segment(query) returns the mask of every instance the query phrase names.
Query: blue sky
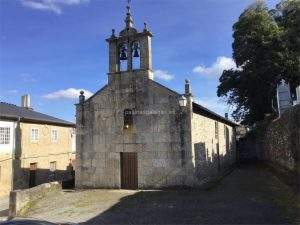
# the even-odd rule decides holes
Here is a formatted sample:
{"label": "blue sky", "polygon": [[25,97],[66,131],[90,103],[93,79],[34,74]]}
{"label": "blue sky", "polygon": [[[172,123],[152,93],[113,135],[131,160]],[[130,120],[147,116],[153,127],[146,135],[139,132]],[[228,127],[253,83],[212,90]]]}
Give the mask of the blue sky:
{"label": "blue sky", "polygon": [[[20,105],[20,95],[30,93],[32,105],[35,110],[67,120],[74,121],[75,108],[73,104],[77,102],[77,92],[82,89],[94,93],[107,83],[108,59],[107,45],[105,39],[110,36],[113,27],[118,33],[124,26],[126,0],[0,0],[0,100],[15,104]],[[235,67],[231,58],[232,52],[232,26],[244,9],[255,1],[253,0],[132,0],[131,5],[135,26],[138,30],[143,30],[143,22],[147,21],[149,28],[154,35],[153,40],[153,67],[156,76],[155,80],[181,93],[184,89],[184,81],[187,77],[191,82],[194,96],[199,103],[222,115],[226,112],[230,113],[232,109],[217,98],[216,93],[218,82],[222,69]],[[273,7],[280,0],[267,0],[268,7]]]}

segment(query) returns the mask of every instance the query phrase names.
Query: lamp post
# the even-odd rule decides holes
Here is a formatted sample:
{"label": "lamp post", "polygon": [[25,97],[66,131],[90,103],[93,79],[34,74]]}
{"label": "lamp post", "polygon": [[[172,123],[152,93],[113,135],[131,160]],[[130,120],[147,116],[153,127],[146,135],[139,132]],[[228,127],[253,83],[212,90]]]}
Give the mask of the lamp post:
{"label": "lamp post", "polygon": [[187,103],[187,101],[186,97],[182,95],[179,99],[178,101],[181,108],[186,107]]}

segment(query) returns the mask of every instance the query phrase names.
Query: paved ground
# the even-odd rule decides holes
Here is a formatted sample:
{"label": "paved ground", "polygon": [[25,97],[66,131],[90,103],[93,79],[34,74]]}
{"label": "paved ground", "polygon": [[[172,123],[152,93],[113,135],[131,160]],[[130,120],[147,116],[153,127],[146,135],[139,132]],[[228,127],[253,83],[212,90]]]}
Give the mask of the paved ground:
{"label": "paved ground", "polygon": [[0,222],[6,219],[8,215],[8,210],[9,200],[8,196],[1,196],[0,199]]}
{"label": "paved ground", "polygon": [[300,210],[299,196],[295,195],[290,188],[283,184],[268,171],[268,169],[258,166],[244,166],[235,170],[235,171],[213,187],[208,190],[180,190],[146,191],[102,190],[79,191],[73,192],[62,192],[51,195],[35,204],[30,211],[27,216],[57,222],[80,222],[84,224],[199,224],[203,223],[210,224],[285,224],[289,223],[300,224],[299,216]]}

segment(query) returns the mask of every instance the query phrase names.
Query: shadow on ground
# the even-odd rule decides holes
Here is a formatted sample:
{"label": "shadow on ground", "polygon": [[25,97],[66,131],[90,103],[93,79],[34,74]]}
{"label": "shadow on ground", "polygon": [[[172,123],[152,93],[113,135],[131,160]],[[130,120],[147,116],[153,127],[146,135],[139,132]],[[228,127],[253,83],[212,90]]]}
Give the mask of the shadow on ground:
{"label": "shadow on ground", "polygon": [[0,213],[0,217],[7,217],[8,215],[9,210],[7,209],[3,210],[1,210]]}
{"label": "shadow on ground", "polygon": [[248,165],[236,169],[231,175],[227,177],[214,187],[206,191],[194,190],[173,190],[151,191],[143,191],[121,198],[117,204],[95,217],[81,224],[176,224],[287,224],[299,222],[299,202],[295,195],[289,188],[272,175],[268,169],[257,165]]}

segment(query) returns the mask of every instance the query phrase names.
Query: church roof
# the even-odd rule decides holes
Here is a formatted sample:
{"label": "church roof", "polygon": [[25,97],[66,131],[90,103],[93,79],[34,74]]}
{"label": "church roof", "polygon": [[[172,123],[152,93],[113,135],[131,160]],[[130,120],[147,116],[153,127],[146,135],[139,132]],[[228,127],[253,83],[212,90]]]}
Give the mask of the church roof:
{"label": "church roof", "polygon": [[26,108],[17,106],[13,104],[2,102],[0,102],[0,119],[15,120],[21,119],[19,120],[22,122],[28,122],[46,124],[52,124],[62,126],[75,127],[75,124],[68,121],[67,121],[60,119],[41,113],[35,111],[31,109]]}

